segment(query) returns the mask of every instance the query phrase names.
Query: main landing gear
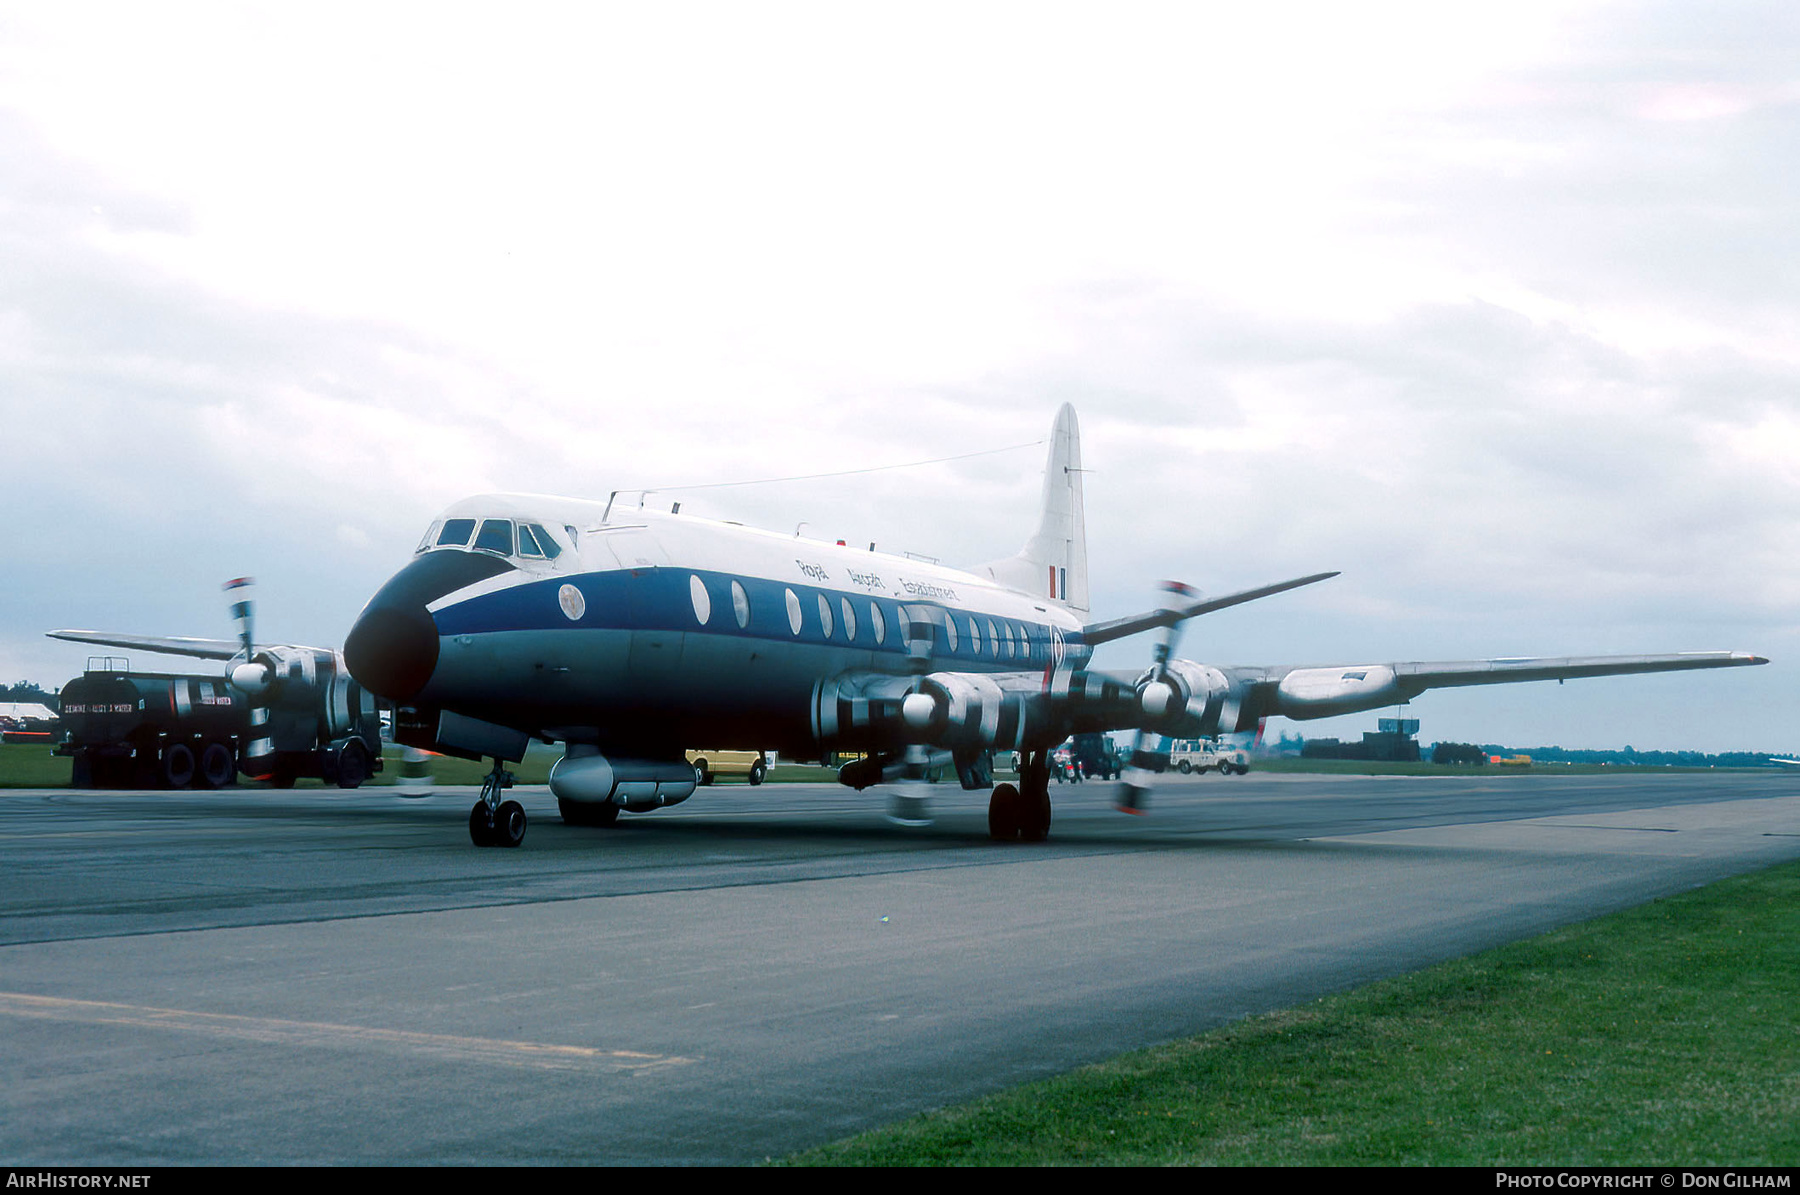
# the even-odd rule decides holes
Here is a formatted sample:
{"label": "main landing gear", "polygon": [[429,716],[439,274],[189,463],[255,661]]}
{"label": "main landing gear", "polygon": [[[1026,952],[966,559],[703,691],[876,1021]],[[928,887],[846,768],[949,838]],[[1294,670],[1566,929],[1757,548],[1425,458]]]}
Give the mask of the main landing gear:
{"label": "main landing gear", "polygon": [[469,826],[472,843],[481,847],[494,846],[517,847],[522,843],[527,827],[527,817],[521,804],[513,800],[501,800],[502,793],[514,784],[513,774],[505,770],[500,759],[496,757],[493,770],[485,777],[480,798],[471,810]]}
{"label": "main landing gear", "polygon": [[1046,838],[1052,821],[1052,811],[1048,793],[1050,777],[1046,751],[1030,752],[1020,763],[1018,787],[1008,783],[995,785],[990,799],[989,818],[990,836],[997,841],[1039,842]]}

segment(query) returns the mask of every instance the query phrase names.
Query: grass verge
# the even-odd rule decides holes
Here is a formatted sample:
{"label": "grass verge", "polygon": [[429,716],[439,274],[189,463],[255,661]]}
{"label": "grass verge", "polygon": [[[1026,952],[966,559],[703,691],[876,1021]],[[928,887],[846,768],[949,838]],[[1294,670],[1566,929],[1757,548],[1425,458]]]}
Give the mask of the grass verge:
{"label": "grass verge", "polygon": [[790,1164],[861,1165],[1227,1164],[1232,1165],[1794,1165],[1800,1156],[1800,863],[1783,865],[1401,977],[921,1117],[787,1159]]}

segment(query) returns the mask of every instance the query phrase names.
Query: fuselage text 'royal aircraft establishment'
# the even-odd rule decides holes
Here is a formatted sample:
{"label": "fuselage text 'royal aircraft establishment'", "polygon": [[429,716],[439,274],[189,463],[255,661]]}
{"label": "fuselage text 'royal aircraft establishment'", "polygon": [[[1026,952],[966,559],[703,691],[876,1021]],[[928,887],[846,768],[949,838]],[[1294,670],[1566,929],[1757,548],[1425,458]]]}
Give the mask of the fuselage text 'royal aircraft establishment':
{"label": "fuselage text 'royal aircraft establishment'", "polygon": [[[1175,629],[1187,618],[1327,578],[1325,573],[1205,601],[1182,585],[1167,585],[1162,609],[1107,622],[1089,622],[1080,450],[1075,413],[1065,404],[1054,422],[1039,527],[1017,556],[968,571],[691,517],[550,497],[490,494],[458,502],[433,522],[411,561],[367,605],[344,646],[349,669],[361,684],[396,703],[400,741],[497,761],[470,825],[477,843],[517,844],[524,832],[524,810],[502,798],[504,761],[520,760],[531,738],[567,744],[549,782],[566,821],[597,824],[687,798],[696,786],[686,747],[774,749],[791,758],[814,759],[831,750],[867,753],[841,774],[854,787],[920,775],[932,752],[948,754],[965,789],[993,789],[989,819],[996,837],[1043,838],[1050,823],[1047,752],[1072,734],[1133,728],[1140,733],[1119,805],[1141,811],[1147,775],[1167,759],[1151,745],[1248,729],[1272,714],[1303,720],[1387,706],[1434,687],[1758,664],[1762,658],[1730,652],[1326,667],[1218,667],[1171,657]],[[1165,633],[1154,666],[1140,674],[1109,674],[1086,667],[1096,645],[1157,628]],[[992,785],[990,760],[996,748],[1023,752],[1019,785]]]}
{"label": "fuselage text 'royal aircraft establishment'", "polygon": [[[532,738],[566,745],[549,781],[565,822],[599,825],[686,799],[697,785],[686,748],[776,750],[795,760],[863,752],[839,777],[856,788],[893,780],[901,821],[923,816],[919,782],[928,766],[948,758],[966,789],[990,790],[990,829],[997,839],[1043,839],[1050,825],[1048,751],[1072,734],[1132,729],[1138,734],[1117,802],[1128,813],[1145,810],[1149,777],[1167,765],[1166,739],[1207,738],[1252,728],[1269,715],[1309,720],[1404,703],[1428,688],[1761,664],[1762,657],[1730,652],[1308,667],[1212,666],[1172,656],[1178,628],[1185,619],[1336,576],[1326,572],[1210,599],[1170,582],[1156,611],[1090,623],[1079,437],[1073,409],[1065,404],[1054,422],[1037,531],[1017,555],[969,571],[677,514],[538,495],[483,495],[458,502],[431,523],[412,560],[369,601],[339,653],[252,645],[248,603],[240,603],[241,643],[58,631],[56,637],[220,659],[266,721],[290,687],[349,680],[395,703],[395,737],[404,744],[495,762],[469,823],[477,845],[519,845],[527,824],[502,763],[520,760]],[[1087,667],[1096,645],[1152,630],[1162,632],[1152,667],[1140,673],[1110,673]],[[1019,784],[992,784],[992,752],[1020,752]]]}

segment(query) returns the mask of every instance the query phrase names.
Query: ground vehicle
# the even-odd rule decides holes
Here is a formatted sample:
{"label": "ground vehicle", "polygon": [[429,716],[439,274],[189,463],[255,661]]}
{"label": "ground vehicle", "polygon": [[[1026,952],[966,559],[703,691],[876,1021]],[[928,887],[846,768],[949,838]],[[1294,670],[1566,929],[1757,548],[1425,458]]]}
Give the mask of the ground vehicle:
{"label": "ground vehicle", "polygon": [[1118,779],[1122,772],[1123,760],[1121,754],[1104,734],[1089,733],[1074,736],[1071,742],[1071,750],[1077,766],[1084,777],[1106,780]]}
{"label": "ground vehicle", "polygon": [[322,656],[254,699],[232,684],[215,676],[132,672],[123,658],[92,659],[86,672],[63,687],[59,696],[68,737],[56,753],[71,757],[73,787],[219,787],[235,782],[241,769],[269,780],[276,787],[289,787],[300,776],[318,777],[352,789],[383,768],[376,701],[333,664],[330,652]]}
{"label": "ground vehicle", "polygon": [[1072,747],[1065,745],[1055,748],[1052,752],[1049,766],[1051,777],[1059,783],[1080,783],[1084,777],[1080,760]]}
{"label": "ground vehicle", "polygon": [[766,753],[758,751],[709,750],[696,749],[686,752],[686,759],[694,769],[697,785],[711,785],[718,776],[743,776],[750,785],[760,785],[767,776],[769,764]]}
{"label": "ground vehicle", "polygon": [[1170,766],[1184,774],[1216,770],[1222,775],[1245,774],[1250,770],[1247,752],[1209,739],[1180,739],[1172,742],[1169,757]]}

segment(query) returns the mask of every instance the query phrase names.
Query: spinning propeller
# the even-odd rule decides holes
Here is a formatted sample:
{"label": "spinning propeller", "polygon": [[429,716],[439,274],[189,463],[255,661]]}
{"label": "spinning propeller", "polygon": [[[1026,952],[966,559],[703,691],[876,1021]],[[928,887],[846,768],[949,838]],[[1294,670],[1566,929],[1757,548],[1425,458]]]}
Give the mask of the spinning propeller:
{"label": "spinning propeller", "polygon": [[[1144,717],[1149,721],[1161,719],[1168,711],[1177,694],[1168,681],[1168,664],[1178,640],[1183,619],[1178,616],[1180,611],[1197,602],[1200,593],[1192,587],[1178,581],[1164,581],[1160,587],[1164,594],[1159,611],[1170,616],[1162,623],[1165,632],[1156,647],[1150,679],[1138,693]],[[1128,763],[1123,772],[1115,807],[1123,812],[1140,815],[1147,811],[1150,776],[1166,770],[1168,758],[1167,738],[1145,725],[1136,730]]]}
{"label": "spinning propeller", "polygon": [[[250,731],[240,754],[240,767],[246,774],[259,779],[269,779],[274,773],[274,745],[269,728],[271,697],[270,691],[276,679],[275,660],[268,654],[259,657],[254,647],[253,618],[253,603],[245,593],[230,605],[230,614],[238,623],[242,662],[229,665],[227,675],[231,684],[243,692],[248,699]],[[255,583],[251,577],[240,577],[226,582],[222,588],[229,594],[248,589]]]}

